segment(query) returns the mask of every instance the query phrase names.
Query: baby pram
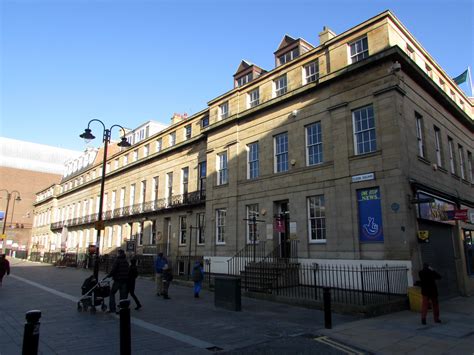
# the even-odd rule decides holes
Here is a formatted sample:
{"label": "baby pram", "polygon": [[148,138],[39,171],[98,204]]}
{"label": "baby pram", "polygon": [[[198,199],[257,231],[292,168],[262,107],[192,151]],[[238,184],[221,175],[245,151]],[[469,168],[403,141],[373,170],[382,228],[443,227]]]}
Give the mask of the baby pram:
{"label": "baby pram", "polygon": [[98,282],[97,281],[93,274],[92,276],[86,278],[81,287],[82,297],[78,301],[77,305],[77,309],[79,312],[86,311],[90,308],[91,313],[96,313],[96,306],[101,306],[102,311],[106,311],[107,307],[105,303],[105,298],[110,296],[110,282],[105,278]]}

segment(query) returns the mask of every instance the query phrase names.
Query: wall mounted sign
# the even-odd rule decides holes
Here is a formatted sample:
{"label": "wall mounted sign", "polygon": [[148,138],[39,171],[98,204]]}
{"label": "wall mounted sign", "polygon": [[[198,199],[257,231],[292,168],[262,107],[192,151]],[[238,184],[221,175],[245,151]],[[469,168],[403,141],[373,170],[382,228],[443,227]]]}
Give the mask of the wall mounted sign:
{"label": "wall mounted sign", "polygon": [[382,221],[381,200],[379,187],[372,188],[357,190],[357,195],[359,214],[359,238],[360,242],[384,242]]}
{"label": "wall mounted sign", "polygon": [[431,198],[434,202],[426,202],[418,204],[418,217],[429,220],[440,222],[444,222],[453,223],[449,217],[450,211],[454,212],[456,205],[430,195],[419,192],[417,194],[417,199],[422,200],[426,200]]}
{"label": "wall mounted sign", "polygon": [[418,241],[421,243],[428,243],[429,241],[429,231],[425,230],[422,230],[418,231]]}
{"label": "wall mounted sign", "polygon": [[367,174],[363,174],[352,176],[352,182],[354,183],[364,181],[374,180],[375,178],[375,173],[365,173]]}

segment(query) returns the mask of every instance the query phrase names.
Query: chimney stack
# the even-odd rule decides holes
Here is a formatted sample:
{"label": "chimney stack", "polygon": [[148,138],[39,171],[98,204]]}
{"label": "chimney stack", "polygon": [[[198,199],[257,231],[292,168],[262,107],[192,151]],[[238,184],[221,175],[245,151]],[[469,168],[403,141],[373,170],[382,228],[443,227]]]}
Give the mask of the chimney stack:
{"label": "chimney stack", "polygon": [[324,25],[323,30],[319,35],[320,44],[322,45],[328,41],[336,36],[336,35],[332,30],[325,26]]}

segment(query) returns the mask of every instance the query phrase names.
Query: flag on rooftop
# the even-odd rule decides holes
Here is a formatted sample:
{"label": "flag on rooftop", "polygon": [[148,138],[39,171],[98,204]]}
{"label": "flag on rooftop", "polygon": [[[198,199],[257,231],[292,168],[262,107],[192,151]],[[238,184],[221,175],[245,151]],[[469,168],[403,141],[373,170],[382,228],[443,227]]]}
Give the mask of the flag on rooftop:
{"label": "flag on rooftop", "polygon": [[465,70],[465,71],[456,77],[453,78],[453,81],[458,85],[467,81],[468,71],[468,69]]}

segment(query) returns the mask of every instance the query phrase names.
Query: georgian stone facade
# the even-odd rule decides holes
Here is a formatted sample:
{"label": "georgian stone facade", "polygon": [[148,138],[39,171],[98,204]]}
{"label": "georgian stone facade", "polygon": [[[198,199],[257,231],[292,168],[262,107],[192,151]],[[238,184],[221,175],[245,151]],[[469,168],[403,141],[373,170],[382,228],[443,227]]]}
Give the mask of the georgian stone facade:
{"label": "georgian stone facade", "polygon": [[[325,28],[320,35],[320,44],[314,47],[306,41],[285,36],[275,53],[276,68],[266,71],[246,61],[242,62],[234,76],[234,89],[208,102],[207,108],[191,116],[175,116],[170,126],[129,148],[109,156],[104,199],[105,228],[101,236],[102,252],[111,252],[130,238],[138,239],[138,253],[154,253],[161,249],[173,258],[182,255],[196,255],[212,259],[214,271],[226,272],[226,261],[255,240],[267,249],[298,256],[301,263],[323,262],[327,260],[349,263],[406,264],[415,275],[424,260],[435,264],[450,244],[453,257],[442,257],[442,272],[456,275],[455,280],[446,280],[447,293],[474,293],[469,255],[469,239],[474,228],[473,222],[448,219],[449,211],[464,210],[473,211],[473,104],[390,11],[385,12],[339,35]],[[97,217],[101,162],[63,181],[54,197],[57,205],[52,213],[51,231],[59,236],[66,225],[70,249],[82,250],[95,241],[94,221]],[[420,243],[417,232],[429,230],[431,243]],[[251,221],[255,212],[259,214],[255,230]]]}

